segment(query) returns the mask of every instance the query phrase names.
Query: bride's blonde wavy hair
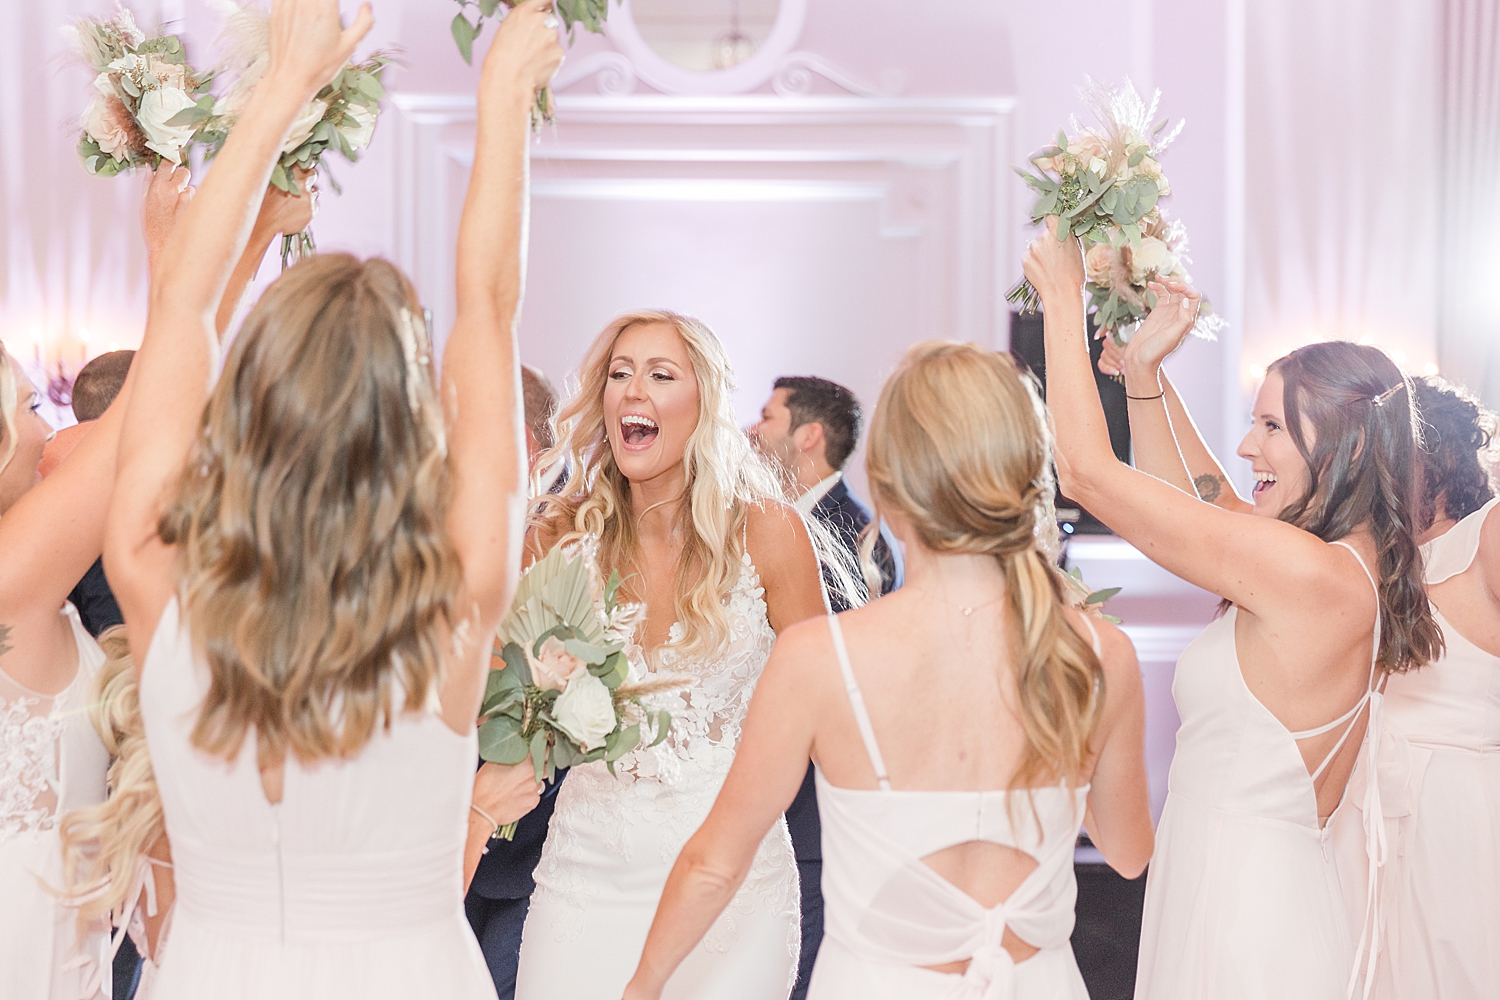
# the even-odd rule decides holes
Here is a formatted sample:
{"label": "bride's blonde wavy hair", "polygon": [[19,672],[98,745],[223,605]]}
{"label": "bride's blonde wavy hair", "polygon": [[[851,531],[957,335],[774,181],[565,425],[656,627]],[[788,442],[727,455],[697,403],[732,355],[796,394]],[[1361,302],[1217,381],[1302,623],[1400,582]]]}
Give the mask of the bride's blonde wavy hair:
{"label": "bride's blonde wavy hair", "polygon": [[697,319],[665,311],[637,311],[616,318],[594,341],[580,367],[577,391],[557,415],[558,441],[535,465],[542,470],[565,460],[568,475],[558,494],[544,495],[531,522],[560,545],[591,534],[599,539],[598,558],[601,571],[619,570],[625,595],[642,600],[632,587],[631,566],[639,541],[629,507],[630,483],[616,463],[606,433],[603,399],[613,347],[623,332],[637,325],[660,324],[670,325],[683,340],[698,384],[700,416],[683,454],[689,502],[679,506],[679,528],[684,544],[674,588],[674,609],[684,637],[671,647],[687,656],[715,651],[729,639],[724,603],[740,575],[744,527],[750,505],[783,499],[779,483],[738,426],[732,406],[733,376],[722,344],[706,325]]}
{"label": "bride's blonde wavy hair", "polygon": [[195,648],[211,669],[209,690],[192,734],[193,744],[214,755],[233,756],[253,728],[263,769],[292,753],[302,761],[355,754],[396,712],[423,708],[453,641],[462,586],[461,565],[445,528],[451,493],[444,424],[429,364],[430,347],[415,292],[400,270],[384,260],[325,253],[296,265],[269,287],[243,325],[202,416],[202,429],[159,525],[159,535],[179,551],[179,595]]}
{"label": "bride's blonde wavy hair", "polygon": [[112,912],[127,899],[140,856],[150,849],[166,829],[140,711],[137,678],[123,625],[104,631],[98,641],[105,654],[105,663],[94,679],[89,711],[95,728],[112,759],[107,775],[109,794],[104,802],[70,811],[59,822],[63,862],[63,901],[78,908],[80,926]]}
{"label": "bride's blonde wavy hair", "polygon": [[1092,755],[1091,742],[1103,707],[1104,678],[1098,657],[1065,619],[1066,592],[1055,562],[1057,526],[1050,510],[1053,487],[1051,429],[1033,379],[1020,373],[1009,357],[968,344],[931,340],[912,347],[884,388],[872,422],[867,448],[867,468],[876,507],[906,518],[921,543],[935,552],[994,556],[1004,570],[1013,645],[1014,677],[1026,746],[1010,783],[1015,790],[1052,782],[1081,783]]}

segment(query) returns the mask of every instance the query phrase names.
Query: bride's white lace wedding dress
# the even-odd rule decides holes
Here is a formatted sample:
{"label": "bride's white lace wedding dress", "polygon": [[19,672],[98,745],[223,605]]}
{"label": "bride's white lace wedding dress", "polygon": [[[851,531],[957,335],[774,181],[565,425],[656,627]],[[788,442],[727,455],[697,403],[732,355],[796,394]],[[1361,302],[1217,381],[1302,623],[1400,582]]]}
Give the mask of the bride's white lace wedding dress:
{"label": "bride's white lace wedding dress", "polygon": [[[664,743],[632,752],[616,763],[617,778],[600,762],[573,768],[559,791],[523,935],[516,1000],[617,1000],[635,969],[666,879],[680,850],[706,816],[730,768],[753,690],[775,641],[757,573],[747,553],[739,579],[726,604],[731,639],[718,656],[689,659],[674,655],[670,645],[660,655],[660,672],[692,675],[695,683],[674,695],[659,696],[672,715],[672,731]],[[784,1000],[794,982],[800,941],[798,873],[784,819],[764,839],[748,877],[730,905],[669,981],[663,997],[699,1000]],[[680,625],[673,624],[670,639],[680,639]]]}

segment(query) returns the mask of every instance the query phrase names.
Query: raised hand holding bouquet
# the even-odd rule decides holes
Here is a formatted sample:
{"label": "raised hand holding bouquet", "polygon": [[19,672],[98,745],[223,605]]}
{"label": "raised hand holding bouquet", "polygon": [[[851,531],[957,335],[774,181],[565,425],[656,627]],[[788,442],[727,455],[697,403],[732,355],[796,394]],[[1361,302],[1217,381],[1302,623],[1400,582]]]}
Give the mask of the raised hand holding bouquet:
{"label": "raised hand holding bouquet", "polygon": [[[1038,196],[1032,210],[1032,222],[1040,223],[1049,215],[1058,215],[1058,240],[1078,237],[1084,246],[1089,306],[1101,335],[1108,332],[1119,345],[1128,341],[1130,333],[1155,305],[1156,294],[1148,285],[1168,279],[1187,283],[1187,235],[1181,221],[1169,219],[1157,202],[1172,192],[1157,157],[1182,130],[1182,123],[1163,136],[1167,120],[1152,125],[1161,94],[1159,90],[1148,107],[1127,80],[1124,90],[1115,91],[1089,80],[1081,95],[1101,126],[1097,129],[1080,129],[1075,119],[1073,137],[1059,131],[1056,145],[1042,149],[1029,159],[1037,172],[1016,169]],[[1211,340],[1225,324],[1204,300],[1193,333]],[[1035,312],[1040,303],[1036,292],[1024,278],[1006,297],[1025,312]]]}
{"label": "raised hand holding bouquet", "polygon": [[164,159],[182,166],[190,145],[198,139],[214,103],[206,92],[213,76],[193,69],[186,61],[183,44],[176,34],[147,38],[136,25],[130,12],[122,6],[111,20],[83,18],[64,29],[77,55],[96,72],[93,98],[83,114],[83,131],[76,150],[89,173],[108,177],[144,165],[153,170]]}
{"label": "raised hand holding bouquet", "polygon": [[[613,572],[597,598],[592,553],[582,543],[555,547],[522,577],[510,612],[499,630],[497,653],[506,666],[490,672],[481,709],[478,743],[482,759],[512,766],[530,758],[538,781],[552,780],[557,770],[603,759],[613,774],[614,762],[649,738],[651,747],[665,740],[671,726],[670,714],[644,704],[643,697],[683,686],[688,679],[672,677],[636,680],[627,653],[645,611],[643,605],[618,603],[619,576]],[[508,840],[514,835],[515,823],[502,827],[496,835]]]}
{"label": "raised hand holding bouquet", "polygon": [[[271,174],[271,185],[290,194],[301,194],[299,177],[318,171],[324,152],[335,150],[352,163],[371,141],[385,91],[381,77],[391,58],[379,51],[359,62],[349,62],[314,98],[293,123],[280,159]],[[269,24],[267,12],[252,3],[239,4],[231,0],[209,0],[227,18],[222,36],[229,50],[223,70],[234,73],[234,82],[218,101],[203,128],[203,138],[215,153],[221,148],[269,66]],[[282,268],[317,251],[310,229],[282,237]],[[339,186],[329,177],[335,191]]]}
{"label": "raised hand holding bouquet", "polygon": [[[460,9],[451,23],[450,30],[461,55],[467,63],[472,64],[472,45],[482,31],[486,20],[494,17],[502,6],[509,10],[518,5],[522,0],[457,0]],[[601,33],[608,13],[609,0],[555,0],[554,9],[568,31],[571,42],[576,26],[580,24],[593,33]],[[537,129],[554,121],[554,104],[550,88],[544,88],[538,92],[532,114],[533,127]],[[475,9],[472,23],[467,15],[469,7]]]}

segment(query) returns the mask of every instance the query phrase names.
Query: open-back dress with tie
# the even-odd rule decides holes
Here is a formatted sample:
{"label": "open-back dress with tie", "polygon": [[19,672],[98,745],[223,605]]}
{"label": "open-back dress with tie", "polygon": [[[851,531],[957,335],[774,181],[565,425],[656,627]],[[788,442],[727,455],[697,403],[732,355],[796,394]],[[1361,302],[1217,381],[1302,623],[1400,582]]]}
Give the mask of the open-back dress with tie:
{"label": "open-back dress with tie", "polygon": [[[1136,987],[1136,1000],[1336,1000],[1345,994],[1355,962],[1330,835],[1320,822],[1315,781],[1351,735],[1364,707],[1370,706],[1369,731],[1378,735],[1381,694],[1375,689],[1375,662],[1381,634],[1377,610],[1368,689],[1349,711],[1324,727],[1292,733],[1250,692],[1241,672],[1235,641],[1236,608],[1231,607],[1184,651],[1175,670],[1173,693],[1181,723],[1148,879]],[[1296,743],[1342,726],[1347,727],[1332,751],[1311,775]],[[1335,542],[1353,553],[1374,588],[1367,566],[1352,547]]]}
{"label": "open-back dress with tie", "polygon": [[[825,935],[811,980],[808,1000],[1030,1000],[1087,1000],[1088,995],[1070,947],[1076,892],[1072,853],[1084,814],[1088,787],[1050,786],[1023,791],[893,790],[835,615],[828,621],[851,705],[880,787],[876,791],[832,786],[819,769],[815,782],[822,820]],[[949,847],[975,840],[1009,847],[1031,856],[1038,865],[1002,903],[988,909],[934,871],[922,860]],[[1016,964],[1001,942],[1006,929],[1040,951]],[[922,968],[969,960],[963,975]]]}

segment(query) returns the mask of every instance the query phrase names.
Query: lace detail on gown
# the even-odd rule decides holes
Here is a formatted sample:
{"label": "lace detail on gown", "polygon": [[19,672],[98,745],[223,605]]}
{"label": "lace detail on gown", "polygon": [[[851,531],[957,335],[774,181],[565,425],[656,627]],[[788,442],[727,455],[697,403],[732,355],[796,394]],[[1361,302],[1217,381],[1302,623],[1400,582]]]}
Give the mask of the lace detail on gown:
{"label": "lace detail on gown", "polygon": [[[684,635],[680,623],[673,623],[655,671],[647,666],[638,646],[629,648],[633,679],[671,673],[692,678],[685,688],[649,697],[652,706],[671,712],[670,735],[658,746],[639,748],[618,760],[613,777],[601,761],[572,768],[560,792],[547,843],[535,877],[562,902],[548,929],[556,941],[572,941],[582,932],[585,909],[601,892],[583,857],[600,848],[627,863],[669,866],[707,814],[731,766],[751,697],[776,637],[768,622],[764,591],[750,557],[746,553],[738,581],[725,602],[730,639],[718,656],[686,658],[671,647]],[[738,919],[759,910],[794,911],[800,898],[790,840],[780,823],[764,839],[743,886],[704,939],[705,950],[726,953],[736,944]],[[635,857],[643,826],[660,830],[655,857]],[[800,933],[793,921],[787,947],[794,957],[800,946]]]}
{"label": "lace detail on gown", "polygon": [[0,838],[23,832],[54,829],[57,821],[57,750],[65,722],[52,711],[54,699],[26,693],[7,678],[0,674]]}

